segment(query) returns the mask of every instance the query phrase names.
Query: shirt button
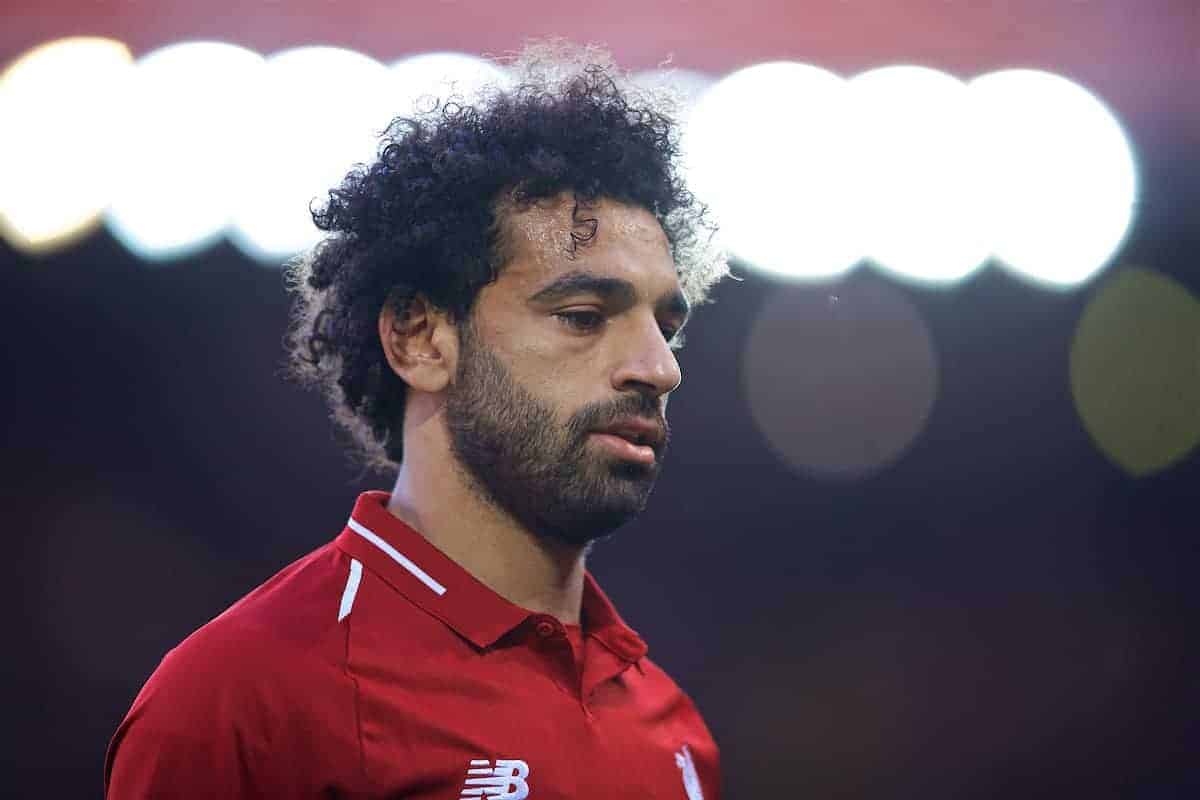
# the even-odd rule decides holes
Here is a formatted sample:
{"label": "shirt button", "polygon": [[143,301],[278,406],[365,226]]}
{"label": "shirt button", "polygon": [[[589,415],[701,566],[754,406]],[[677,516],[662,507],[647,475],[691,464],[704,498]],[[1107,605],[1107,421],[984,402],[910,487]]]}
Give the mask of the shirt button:
{"label": "shirt button", "polygon": [[556,634],[556,626],[551,622],[547,620],[541,620],[536,624],[535,629],[538,635],[543,638],[548,638]]}

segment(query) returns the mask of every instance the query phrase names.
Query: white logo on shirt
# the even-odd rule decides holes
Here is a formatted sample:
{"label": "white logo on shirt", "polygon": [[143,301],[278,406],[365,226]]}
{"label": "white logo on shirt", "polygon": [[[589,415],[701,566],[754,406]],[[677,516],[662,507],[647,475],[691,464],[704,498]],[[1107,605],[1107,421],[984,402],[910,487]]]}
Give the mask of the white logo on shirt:
{"label": "white logo on shirt", "polygon": [[684,744],[680,752],[675,753],[675,763],[681,769],[683,782],[688,800],[703,800],[702,787],[688,746]]}
{"label": "white logo on shirt", "polygon": [[475,759],[470,762],[465,783],[460,795],[460,800],[470,800],[474,798],[491,798],[495,800],[525,800],[529,794],[529,787],[526,779],[530,773],[530,769],[526,762],[521,760],[497,759],[493,768],[490,761],[485,759]]}

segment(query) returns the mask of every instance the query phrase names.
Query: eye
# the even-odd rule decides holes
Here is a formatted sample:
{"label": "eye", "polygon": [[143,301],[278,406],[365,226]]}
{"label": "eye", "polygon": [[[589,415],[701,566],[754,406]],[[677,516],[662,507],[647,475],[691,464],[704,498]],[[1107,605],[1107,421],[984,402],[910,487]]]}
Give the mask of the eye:
{"label": "eye", "polygon": [[599,329],[605,321],[604,315],[598,311],[592,310],[575,310],[557,312],[553,315],[565,325],[578,332],[592,332]]}

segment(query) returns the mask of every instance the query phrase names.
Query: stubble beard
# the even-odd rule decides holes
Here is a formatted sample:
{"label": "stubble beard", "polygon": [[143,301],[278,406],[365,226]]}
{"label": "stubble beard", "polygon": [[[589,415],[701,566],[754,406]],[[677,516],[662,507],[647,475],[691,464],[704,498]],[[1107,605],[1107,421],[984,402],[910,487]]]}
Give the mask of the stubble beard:
{"label": "stubble beard", "polygon": [[608,535],[642,511],[651,493],[665,445],[659,448],[654,466],[622,461],[589,448],[589,432],[619,417],[629,415],[661,420],[657,399],[641,394],[631,394],[614,401],[585,406],[562,425],[553,410],[517,382],[499,358],[480,341],[469,320],[460,326],[461,352],[455,383],[447,398],[446,417],[452,454],[473,491],[483,500],[505,512],[533,534],[552,542],[580,548]]}

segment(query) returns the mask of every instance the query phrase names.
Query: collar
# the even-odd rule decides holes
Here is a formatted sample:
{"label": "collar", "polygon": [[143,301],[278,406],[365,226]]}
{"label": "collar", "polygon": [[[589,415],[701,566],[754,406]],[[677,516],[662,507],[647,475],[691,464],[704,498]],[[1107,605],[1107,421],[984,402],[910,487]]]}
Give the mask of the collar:
{"label": "collar", "polygon": [[[388,511],[386,506],[390,496],[387,491],[366,491],[358,497],[350,519],[335,541],[337,547],[365,565],[413,603],[441,621],[482,650],[537,614],[510,602],[479,581],[413,529]],[[588,637],[598,641],[623,661],[636,662],[647,653],[647,645],[622,619],[609,599],[589,572],[585,572],[582,606],[583,631]]]}

